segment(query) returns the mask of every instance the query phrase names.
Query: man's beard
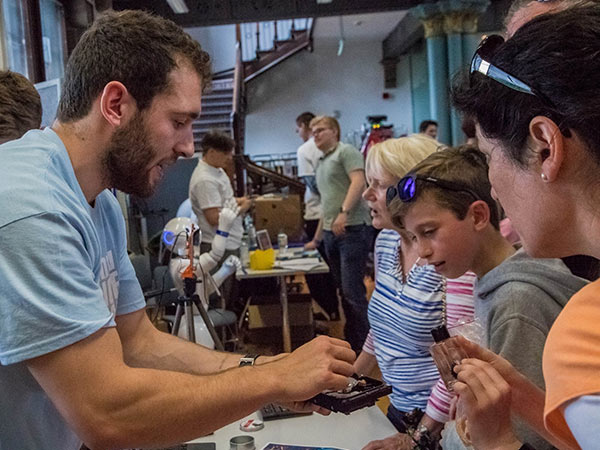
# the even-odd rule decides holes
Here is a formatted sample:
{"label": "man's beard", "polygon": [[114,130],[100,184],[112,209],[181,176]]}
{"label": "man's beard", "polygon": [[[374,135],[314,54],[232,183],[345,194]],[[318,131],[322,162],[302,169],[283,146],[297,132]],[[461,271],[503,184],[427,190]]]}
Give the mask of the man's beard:
{"label": "man's beard", "polygon": [[111,139],[103,161],[104,172],[110,187],[118,189],[126,193],[142,197],[148,197],[153,194],[155,187],[151,182],[149,165],[156,157],[158,150],[150,143],[149,134],[144,115],[139,112],[124,126],[117,129]]}

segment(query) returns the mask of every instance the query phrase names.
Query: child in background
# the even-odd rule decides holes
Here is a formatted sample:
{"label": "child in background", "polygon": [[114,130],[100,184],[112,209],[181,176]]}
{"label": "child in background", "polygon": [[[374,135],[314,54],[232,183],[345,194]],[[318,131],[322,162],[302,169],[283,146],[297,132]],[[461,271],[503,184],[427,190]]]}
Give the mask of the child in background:
{"label": "child in background", "polygon": [[[478,279],[475,289],[475,315],[484,326],[488,347],[508,360],[523,374],[540,387],[544,387],[542,372],[542,352],[549,329],[569,298],[585,285],[586,281],[573,275],[560,259],[532,259],[522,249],[516,252],[510,243],[500,235],[498,206],[491,196],[491,188],[487,174],[488,168],[483,154],[473,148],[453,148],[431,155],[412,169],[390,192],[390,210],[395,225],[404,227],[418,249],[419,256],[435,267],[437,272],[449,278],[457,277],[469,270],[474,272]],[[539,450],[553,447],[521,423],[516,423],[516,433],[522,442],[527,442]],[[460,440],[444,437],[444,449],[459,448],[453,445]]]}

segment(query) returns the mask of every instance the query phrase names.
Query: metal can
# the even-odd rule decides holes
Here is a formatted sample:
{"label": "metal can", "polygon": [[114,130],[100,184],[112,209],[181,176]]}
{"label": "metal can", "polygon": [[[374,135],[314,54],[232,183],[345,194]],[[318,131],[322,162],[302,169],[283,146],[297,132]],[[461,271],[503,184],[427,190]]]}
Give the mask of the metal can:
{"label": "metal can", "polygon": [[287,254],[288,244],[288,239],[287,235],[283,232],[280,232],[277,236],[277,240],[279,251],[279,257],[284,256]]}

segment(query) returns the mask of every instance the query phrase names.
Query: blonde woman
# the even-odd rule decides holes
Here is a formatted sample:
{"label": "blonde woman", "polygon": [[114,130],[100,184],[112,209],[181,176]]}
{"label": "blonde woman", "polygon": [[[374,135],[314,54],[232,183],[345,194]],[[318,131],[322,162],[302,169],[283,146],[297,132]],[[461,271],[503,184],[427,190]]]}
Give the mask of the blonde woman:
{"label": "blonde woman", "polygon": [[[432,342],[430,330],[444,323],[454,323],[458,318],[473,314],[472,287],[475,278],[471,273],[449,283],[432,266],[421,264],[412,242],[403,235],[403,231],[394,227],[386,203],[387,189],[393,186],[414,166],[430,154],[441,148],[441,144],[428,136],[417,134],[407,137],[388,140],[371,147],[366,160],[366,175],[369,185],[363,196],[371,211],[373,227],[381,230],[375,244],[375,288],[368,307],[370,331],[362,351],[355,363],[356,372],[370,374],[378,365],[385,381],[393,387],[387,416],[398,430],[398,434],[368,444],[364,450],[385,449],[411,449],[420,437],[436,439],[448,415],[450,396],[439,379],[439,375],[428,350]],[[404,416],[416,408],[426,412],[412,437],[408,435],[403,424]]]}

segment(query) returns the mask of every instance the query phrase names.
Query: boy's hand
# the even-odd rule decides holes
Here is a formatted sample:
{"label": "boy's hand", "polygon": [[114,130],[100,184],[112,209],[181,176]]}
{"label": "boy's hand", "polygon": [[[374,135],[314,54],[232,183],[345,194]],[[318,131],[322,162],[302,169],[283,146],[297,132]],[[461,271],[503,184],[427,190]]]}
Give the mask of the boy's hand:
{"label": "boy's hand", "polygon": [[503,379],[507,381],[509,385],[521,375],[510,362],[493,352],[461,336],[457,336],[461,347],[462,347],[470,358],[474,358],[488,363],[498,372]]}
{"label": "boy's hand", "polygon": [[512,430],[511,417],[511,389],[509,384],[491,364],[477,359],[466,359],[454,369],[458,375],[458,380],[453,387],[458,396],[457,410],[456,414],[459,419],[466,418],[468,437],[472,446],[480,450],[493,449],[517,449],[522,445],[516,438]]}

